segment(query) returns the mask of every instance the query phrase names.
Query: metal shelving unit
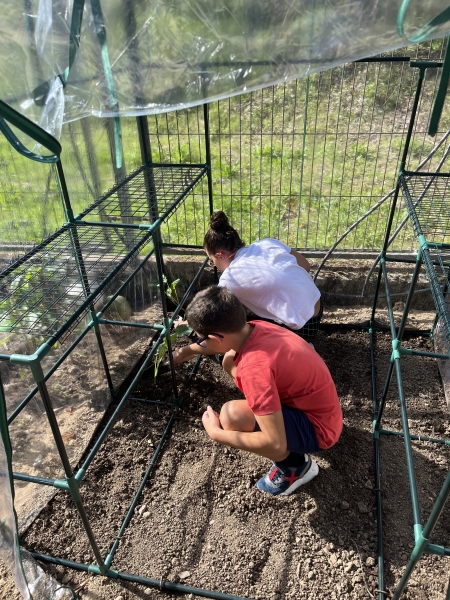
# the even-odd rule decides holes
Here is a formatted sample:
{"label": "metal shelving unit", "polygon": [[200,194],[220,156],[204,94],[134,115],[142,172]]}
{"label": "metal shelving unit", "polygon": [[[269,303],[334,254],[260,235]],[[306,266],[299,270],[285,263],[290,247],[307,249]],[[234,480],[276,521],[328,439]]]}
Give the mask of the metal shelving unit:
{"label": "metal shelving unit", "polygon": [[441,320],[447,350],[450,354],[450,298],[448,292],[450,273],[450,174],[443,173],[405,172],[399,177],[410,220],[416,237],[420,245],[418,252],[418,260],[421,260],[426,271],[436,309],[437,319]]}
{"label": "metal shelving unit", "polygon": [[[372,371],[373,425],[375,457],[375,489],[377,509],[378,549],[378,600],[385,599],[383,541],[382,482],[380,472],[380,437],[385,435],[402,437],[404,443],[413,517],[414,546],[404,572],[393,593],[392,600],[399,600],[415,566],[425,553],[450,557],[450,546],[429,543],[437,521],[450,494],[450,472],[446,477],[426,523],[422,521],[413,455],[412,441],[448,445],[448,440],[436,439],[424,436],[410,435],[408,409],[402,374],[402,359],[411,355],[449,360],[450,354],[450,306],[449,302],[450,262],[450,173],[413,172],[405,170],[406,162],[423,81],[426,69],[435,68],[439,63],[419,62],[410,64],[419,74],[416,92],[400,166],[400,170],[381,256],[370,328],[369,327]],[[408,293],[399,327],[395,323],[389,281],[389,263],[402,261],[389,253],[389,240],[399,194],[403,195],[411,224],[418,244],[416,260]],[[436,321],[441,324],[447,353],[421,351],[405,347],[403,338],[413,296],[422,266],[424,267],[429,281],[436,310]],[[377,394],[375,356],[375,317],[380,288],[382,279],[384,283],[389,315],[392,352],[385,383],[380,399]],[[401,425],[401,431],[390,431],[382,427],[382,419],[395,369]],[[450,599],[450,584],[445,597]]]}
{"label": "metal shelving unit", "polygon": [[[40,396],[64,472],[64,478],[48,478],[22,473],[13,473],[16,480],[56,487],[70,494],[81,519],[96,562],[90,565],[32,552],[34,558],[80,570],[168,590],[189,593],[207,597],[240,600],[234,596],[124,573],[111,569],[118,543],[130,520],[145,484],[150,475],[182,401],[178,394],[170,340],[170,332],[173,322],[208,262],[204,262],[169,319],[165,295],[163,248],[160,229],[205,176],[208,180],[209,207],[212,212],[212,185],[210,171],[208,108],[204,105],[206,164],[168,164],[152,163],[146,117],[137,117],[143,165],[120,181],[110,190],[77,216],[73,212],[60,159],[61,147],[56,140],[0,100],[0,129],[19,153],[36,161],[55,164],[67,222],[56,232],[0,273],[0,300],[2,307],[0,326],[10,334],[34,336],[40,347],[29,354],[0,354],[0,360],[29,368],[36,385],[6,419],[9,427],[34,397]],[[149,405],[158,403],[169,409],[166,425],[143,477],[107,554],[103,555],[98,546],[83,504],[80,486],[93,459],[160,345],[166,340],[168,346],[173,392],[173,402],[148,401]],[[78,468],[72,469],[65,444],[53,406],[47,382],[91,329],[95,334],[111,399],[118,403],[108,421],[97,434],[95,444]],[[102,327],[113,324],[147,329],[153,335],[153,344],[127,389],[119,392],[114,387],[102,338]],[[154,263],[163,316],[162,323],[151,323],[115,321],[105,317],[110,306],[136,275],[141,274],[151,256]],[[59,359],[44,373],[43,361],[57,341],[62,344],[79,323],[81,331]],[[46,157],[29,152],[18,139],[9,124],[19,129],[41,144],[53,154]],[[0,402],[7,413],[3,385],[0,380]]]}
{"label": "metal shelving unit", "polygon": [[163,222],[170,217],[179,205],[207,173],[208,165],[182,164],[170,164],[152,163],[141,166],[115,186],[85,210],[75,217],[76,221],[82,220],[86,221],[95,214],[109,223],[120,223],[139,228],[144,223],[153,223],[159,219]]}

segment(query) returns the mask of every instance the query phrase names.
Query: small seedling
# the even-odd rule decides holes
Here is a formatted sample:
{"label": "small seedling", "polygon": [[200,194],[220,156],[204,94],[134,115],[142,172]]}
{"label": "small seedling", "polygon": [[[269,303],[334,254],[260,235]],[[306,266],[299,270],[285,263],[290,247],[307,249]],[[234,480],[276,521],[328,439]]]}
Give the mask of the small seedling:
{"label": "small seedling", "polygon": [[[154,377],[157,377],[159,367],[161,363],[168,351],[168,344],[166,338],[159,346],[157,350],[155,355],[154,366]],[[175,343],[178,338],[184,336],[184,335],[188,336],[192,333],[192,329],[187,324],[183,324],[178,326],[170,336],[171,347]]]}
{"label": "small seedling", "polygon": [[179,300],[176,288],[180,281],[180,279],[175,280],[171,283],[168,282],[167,278],[164,274],[163,276],[163,280],[165,285],[165,293],[168,298],[175,304],[179,304]]}
{"label": "small seedling", "polygon": [[[155,354],[154,365],[154,377],[157,378],[158,370],[162,361],[168,352],[168,343],[166,338],[159,346]],[[180,281],[180,278],[170,283],[168,282],[167,278],[163,276],[165,287],[165,294],[173,303],[178,304],[179,300],[176,288]],[[184,336],[189,336],[192,332],[192,328],[187,324],[181,324],[171,333],[170,337],[171,347],[175,343],[178,338]]]}

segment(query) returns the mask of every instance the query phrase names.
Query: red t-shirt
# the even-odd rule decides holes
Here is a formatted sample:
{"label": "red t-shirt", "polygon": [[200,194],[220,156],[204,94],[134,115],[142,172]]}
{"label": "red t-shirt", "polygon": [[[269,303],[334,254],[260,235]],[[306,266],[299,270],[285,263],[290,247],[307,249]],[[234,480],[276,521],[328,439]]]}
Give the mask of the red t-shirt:
{"label": "red t-shirt", "polygon": [[342,430],[343,421],[342,412],[335,386],[330,373],[323,360],[307,342],[291,331],[270,323],[255,320],[248,323],[254,330],[235,359],[236,368],[236,384],[244,394],[253,413],[258,416],[266,415],[281,410],[281,404],[296,408],[302,411],[313,425],[320,448],[325,449],[336,443]]}

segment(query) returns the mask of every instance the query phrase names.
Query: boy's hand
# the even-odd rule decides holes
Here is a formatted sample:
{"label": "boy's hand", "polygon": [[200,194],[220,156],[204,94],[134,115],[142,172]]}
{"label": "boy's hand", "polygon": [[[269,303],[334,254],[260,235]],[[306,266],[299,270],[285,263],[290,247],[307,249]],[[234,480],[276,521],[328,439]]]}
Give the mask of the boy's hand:
{"label": "boy's hand", "polygon": [[174,364],[177,365],[182,363],[195,357],[197,355],[191,351],[189,344],[188,346],[184,346],[180,348],[173,349],[173,356]]}
{"label": "boy's hand", "polygon": [[210,406],[208,406],[202,417],[202,422],[207,433],[211,439],[214,439],[214,431],[221,428],[219,416]]}
{"label": "boy's hand", "polygon": [[183,318],[179,316],[174,322],[173,325],[174,329],[181,325],[188,325],[188,323],[187,321],[182,319]]}

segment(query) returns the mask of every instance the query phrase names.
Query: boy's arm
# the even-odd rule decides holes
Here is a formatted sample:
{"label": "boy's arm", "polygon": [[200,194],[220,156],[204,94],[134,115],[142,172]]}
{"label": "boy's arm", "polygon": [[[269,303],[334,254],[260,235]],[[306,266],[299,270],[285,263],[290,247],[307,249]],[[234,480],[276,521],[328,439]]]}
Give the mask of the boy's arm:
{"label": "boy's arm", "polygon": [[306,258],[294,249],[291,249],[290,254],[294,256],[296,259],[298,265],[303,268],[309,273],[311,268],[310,264]]}
{"label": "boy's arm", "polygon": [[177,365],[182,363],[195,357],[200,354],[207,355],[214,355],[215,352],[207,348],[203,348],[196,343],[174,349],[173,354],[174,364]]}
{"label": "boy's arm", "polygon": [[235,350],[230,350],[226,352],[222,361],[222,368],[233,378],[234,382],[236,378],[236,373],[237,367],[234,361],[236,354]]}
{"label": "boy's arm", "polygon": [[209,436],[216,442],[260,455],[275,461],[282,460],[286,457],[287,449],[287,444],[283,416],[281,410],[275,412],[268,415],[261,416],[257,416],[256,419],[261,430],[257,432],[248,432],[225,430],[221,428],[219,418],[212,408],[208,407],[207,411],[203,414],[203,424]]}

